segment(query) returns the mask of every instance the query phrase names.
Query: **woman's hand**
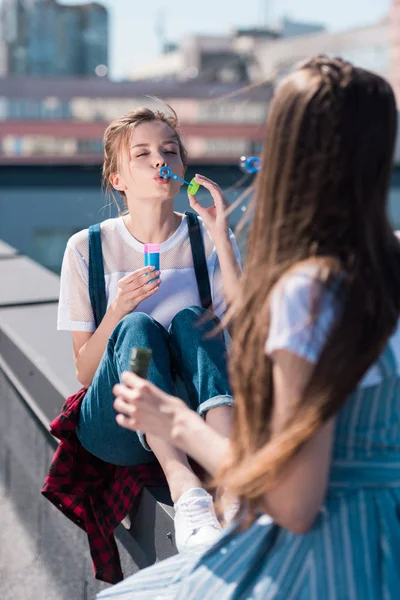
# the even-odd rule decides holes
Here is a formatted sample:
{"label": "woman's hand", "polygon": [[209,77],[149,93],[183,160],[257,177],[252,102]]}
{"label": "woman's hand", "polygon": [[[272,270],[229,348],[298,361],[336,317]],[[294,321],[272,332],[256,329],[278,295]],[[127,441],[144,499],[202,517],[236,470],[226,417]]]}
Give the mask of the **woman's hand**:
{"label": "woman's hand", "polygon": [[155,271],[153,266],[145,266],[124,277],[119,280],[116,297],[112,304],[115,312],[120,319],[131,312],[136,309],[141,302],[158,291],[161,281],[159,277],[160,271]]}
{"label": "woman's hand", "polygon": [[189,200],[191,208],[196,211],[203,221],[206,228],[215,242],[221,235],[228,235],[228,223],[227,210],[229,204],[220,187],[214,182],[206,177],[196,174],[195,181],[208,190],[210,193],[215,204],[210,207],[204,207],[196,200],[195,196],[188,193]]}
{"label": "woman's hand", "polygon": [[202,418],[194,411],[187,407],[183,401],[162,391],[158,387],[130,372],[123,372],[122,377],[123,384],[114,385],[113,391],[116,396],[114,407],[117,412],[116,419],[119,425],[127,429],[140,431],[172,444],[193,458],[211,474],[215,474],[229,449],[229,441],[206,424]]}
{"label": "woman's hand", "polygon": [[164,392],[151,383],[130,372],[123,372],[122,377],[123,384],[114,385],[113,392],[116,397],[114,407],[117,412],[116,420],[124,429],[139,430],[147,434],[153,435],[165,441],[173,441],[178,435],[180,427],[184,425],[185,418],[192,412],[183,401]]}
{"label": "woman's hand", "polygon": [[[228,217],[227,210],[229,206],[228,202],[219,186],[214,182],[204,176],[196,175],[195,180],[209,191],[214,201],[214,206],[206,208],[199,203],[194,196],[188,194],[191,207],[199,214],[213,241],[219,260],[222,276],[225,300],[228,304],[233,301],[237,294],[239,280],[241,276],[241,269],[236,258],[229,231]],[[218,310],[218,304],[216,306]]]}

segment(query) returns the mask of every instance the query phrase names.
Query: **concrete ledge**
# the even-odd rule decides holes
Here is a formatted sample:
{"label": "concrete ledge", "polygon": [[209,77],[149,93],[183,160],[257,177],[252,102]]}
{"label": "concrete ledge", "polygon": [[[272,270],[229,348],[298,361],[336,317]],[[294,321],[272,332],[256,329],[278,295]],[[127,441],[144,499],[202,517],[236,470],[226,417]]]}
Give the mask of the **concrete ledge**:
{"label": "concrete ledge", "polygon": [[9,258],[10,258],[14,257],[18,255],[18,253],[15,249],[4,242],[0,240],[0,259]]}
{"label": "concrete ledge", "polygon": [[[56,332],[56,320],[59,280],[57,276],[17,253],[7,244],[0,243],[0,275],[2,283],[0,291],[0,397],[2,416],[0,424],[0,503],[7,501],[7,509],[17,520],[15,528],[22,531],[36,554],[32,575],[38,587],[20,577],[4,575],[0,579],[10,585],[10,593],[4,591],[0,582],[0,596],[2,600],[70,598],[82,599],[91,598],[102,585],[94,580],[86,534],[81,531],[39,494],[57,442],[49,433],[49,423],[59,413],[64,399],[81,388],[76,379],[72,356],[72,344],[69,332]],[[147,488],[141,496],[136,520],[117,527],[116,533],[125,575],[176,553],[173,535],[173,509],[168,490],[164,488]],[[7,527],[11,538],[7,541],[0,536],[0,543],[4,549],[12,542],[12,531]],[[21,591],[15,581],[28,587]],[[49,591],[43,588],[45,581]]]}
{"label": "concrete ledge", "polygon": [[0,294],[0,307],[17,306],[41,303],[46,303],[57,302],[59,293],[59,277],[39,265],[27,257],[13,255],[11,260],[8,254],[8,260],[0,259],[0,280],[7,283],[3,285]]}

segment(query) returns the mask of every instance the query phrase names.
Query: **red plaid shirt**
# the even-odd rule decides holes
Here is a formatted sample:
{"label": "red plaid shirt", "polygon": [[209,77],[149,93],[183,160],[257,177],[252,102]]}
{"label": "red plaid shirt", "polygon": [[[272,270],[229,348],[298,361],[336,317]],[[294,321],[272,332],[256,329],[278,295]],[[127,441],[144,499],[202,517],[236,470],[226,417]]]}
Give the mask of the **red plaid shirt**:
{"label": "red plaid shirt", "polygon": [[61,413],[50,425],[50,432],[61,441],[54,456],[41,493],[56,506],[64,514],[87,533],[95,576],[96,578],[113,584],[123,579],[118,549],[114,537],[114,530],[133,506],[144,487],[166,485],[165,477],[158,463],[127,467],[112,465],[97,458],[82,447],[75,432],[79,417],[81,403],[87,390],[82,389],[76,394],[68,398],[64,404]]}

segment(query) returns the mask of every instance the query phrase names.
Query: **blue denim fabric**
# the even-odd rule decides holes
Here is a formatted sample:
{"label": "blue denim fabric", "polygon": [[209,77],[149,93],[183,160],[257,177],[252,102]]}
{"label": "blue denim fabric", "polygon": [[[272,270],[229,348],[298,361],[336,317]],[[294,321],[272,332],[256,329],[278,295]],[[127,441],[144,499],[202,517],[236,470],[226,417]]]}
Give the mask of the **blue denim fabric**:
{"label": "blue denim fabric", "polygon": [[152,349],[153,355],[147,379],[169,394],[176,394],[175,375],[183,382],[186,392],[184,399],[188,406],[202,415],[212,408],[224,405],[232,406],[232,397],[227,375],[225,338],[222,332],[207,339],[207,333],[214,330],[218,319],[211,313],[199,307],[190,307],[179,312],[174,318],[168,330],[146,314],[137,312],[127,315],[112,332],[105,352],[82,404],[77,434],[80,441],[85,448],[100,459],[116,465],[131,466],[157,461],[141,434],[120,427],[115,420],[116,413],[113,407],[114,397],[112,393],[113,386],[120,381],[122,371],[129,370],[130,351],[134,346]]}

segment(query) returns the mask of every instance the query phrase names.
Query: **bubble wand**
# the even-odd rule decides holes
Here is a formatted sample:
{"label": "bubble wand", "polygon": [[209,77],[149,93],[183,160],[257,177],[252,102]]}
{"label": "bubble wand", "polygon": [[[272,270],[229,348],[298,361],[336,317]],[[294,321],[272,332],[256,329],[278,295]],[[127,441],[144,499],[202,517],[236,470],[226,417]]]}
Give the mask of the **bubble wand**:
{"label": "bubble wand", "polygon": [[247,173],[251,174],[255,174],[256,173],[260,170],[261,166],[261,160],[259,157],[253,156],[245,157],[247,156],[242,156],[240,159],[240,168]]}
{"label": "bubble wand", "polygon": [[198,191],[201,185],[197,183],[194,178],[189,182],[185,180],[176,174],[172,172],[171,168],[169,166],[161,167],[159,173],[162,178],[166,179],[170,178],[174,180],[180,181],[188,186],[188,192],[194,196]]}

